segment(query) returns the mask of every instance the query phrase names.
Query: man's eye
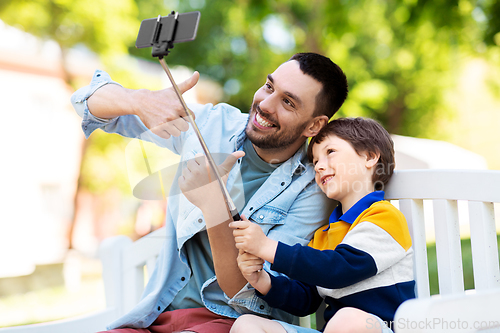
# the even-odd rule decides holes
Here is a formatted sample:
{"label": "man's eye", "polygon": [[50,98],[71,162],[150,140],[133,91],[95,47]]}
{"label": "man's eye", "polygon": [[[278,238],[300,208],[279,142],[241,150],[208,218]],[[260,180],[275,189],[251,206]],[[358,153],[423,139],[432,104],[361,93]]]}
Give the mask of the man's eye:
{"label": "man's eye", "polygon": [[335,152],[335,150],[333,149],[327,149],[327,154],[329,154]]}
{"label": "man's eye", "polygon": [[272,87],[270,83],[266,83],[265,86],[267,89],[272,90]]}
{"label": "man's eye", "polygon": [[283,99],[283,100],[285,104],[290,106],[290,107],[294,108],[294,105],[292,101],[286,98]]}

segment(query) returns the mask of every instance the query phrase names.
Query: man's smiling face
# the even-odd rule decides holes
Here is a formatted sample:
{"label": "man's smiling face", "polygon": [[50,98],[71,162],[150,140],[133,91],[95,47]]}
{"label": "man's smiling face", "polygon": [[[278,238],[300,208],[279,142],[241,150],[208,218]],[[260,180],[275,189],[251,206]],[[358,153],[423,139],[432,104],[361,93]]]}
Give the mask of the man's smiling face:
{"label": "man's smiling face", "polygon": [[304,140],[302,133],[312,119],[316,105],[315,101],[317,94],[322,90],[322,84],[300,70],[299,63],[294,60],[285,63],[278,67],[274,73],[268,75],[266,83],[255,93],[246,129],[246,133],[252,143],[260,149],[275,149],[286,148],[300,140]]}

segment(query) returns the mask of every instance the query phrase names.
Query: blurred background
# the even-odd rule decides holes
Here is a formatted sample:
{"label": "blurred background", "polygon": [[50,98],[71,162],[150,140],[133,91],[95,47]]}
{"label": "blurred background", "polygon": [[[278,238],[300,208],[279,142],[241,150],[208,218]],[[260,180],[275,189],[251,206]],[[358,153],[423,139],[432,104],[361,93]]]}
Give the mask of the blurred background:
{"label": "blurred background", "polygon": [[[70,96],[77,89],[89,83],[95,69],[104,69],[117,81],[129,88],[161,89],[168,86],[168,79],[149,49],[135,49],[135,41],[141,20],[175,12],[200,11],[201,17],[196,41],[177,45],[166,59],[178,83],[196,70],[201,73],[200,83],[185,96],[188,101],[203,103],[227,102],[245,111],[249,109],[254,92],[264,83],[267,75],[296,52],[316,52],[328,56],[346,72],[350,89],[349,98],[336,116],[363,116],[378,119],[393,135],[397,153],[397,168],[451,168],[500,169],[500,2],[495,0],[353,0],[277,0],[271,1],[221,0],[2,0],[0,4],[0,106],[3,124],[0,134],[1,170],[0,215],[0,327],[60,319],[104,308],[104,296],[97,250],[102,239],[121,233],[136,239],[162,226],[167,200],[140,200],[131,193],[144,171],[144,162],[137,152],[137,142],[97,131],[86,141],[80,127],[80,120],[70,104]],[[148,155],[160,157],[152,171],[175,162],[177,158],[148,146]]]}

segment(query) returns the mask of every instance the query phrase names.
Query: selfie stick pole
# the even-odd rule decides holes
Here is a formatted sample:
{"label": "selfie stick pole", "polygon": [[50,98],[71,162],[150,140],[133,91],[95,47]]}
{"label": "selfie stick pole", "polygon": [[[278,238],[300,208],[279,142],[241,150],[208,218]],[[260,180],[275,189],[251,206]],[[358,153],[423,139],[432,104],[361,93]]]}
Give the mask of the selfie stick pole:
{"label": "selfie stick pole", "polygon": [[193,113],[187,106],[178,87],[175,82],[165,61],[163,57],[159,59],[159,61],[169,78],[176,93],[181,103],[184,110],[188,116],[190,122],[196,134],[206,156],[208,161],[211,168],[214,172],[224,197],[234,221],[241,220],[237,209],[229,194],[227,189],[222,179],[217,166],[214,161],[212,156],[195,122]]}
{"label": "selfie stick pole", "polygon": [[[157,56],[160,63],[166,73],[183,108],[188,117],[189,120],[202,147],[211,168],[214,172],[229,210],[234,221],[237,221],[241,219],[237,209],[229,194],[229,193],[223,181],[218,168],[195,122],[193,112],[188,108],[176,83],[164,59],[162,54]],[[170,40],[168,44],[166,52],[168,54],[169,53],[168,49],[174,47]],[[160,17],[159,15],[158,20],[159,24]]]}

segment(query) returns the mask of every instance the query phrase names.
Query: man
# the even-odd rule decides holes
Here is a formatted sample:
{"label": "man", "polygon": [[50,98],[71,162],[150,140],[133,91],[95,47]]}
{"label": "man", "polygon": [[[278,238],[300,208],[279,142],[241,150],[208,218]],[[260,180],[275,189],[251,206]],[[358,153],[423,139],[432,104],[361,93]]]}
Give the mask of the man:
{"label": "man", "polygon": [[[196,116],[196,122],[211,152],[231,154],[222,167],[231,172],[227,175],[227,187],[241,214],[260,225],[270,238],[292,245],[296,243],[306,244],[316,229],[325,223],[333,208],[314,182],[314,170],[307,162],[306,139],[315,135],[341,106],[347,95],[347,83],[343,71],[329,59],[315,53],[298,53],[269,75],[264,85],[256,92],[248,115],[226,104],[210,105],[188,105]],[[167,239],[141,300],[133,310],[110,325],[114,332],[169,332],[174,331],[197,332],[228,332],[234,319],[244,313],[254,313],[291,322],[295,319],[284,312],[272,308],[256,297],[254,289],[247,285],[237,266],[237,252],[228,219],[206,225],[207,217],[182,195],[169,198],[166,221]],[[178,175],[180,183],[190,178],[190,166],[199,166],[195,156],[202,151],[195,135],[184,118],[185,114],[172,88],[156,91],[126,89],[112,81],[106,73],[97,71],[90,85],[75,92],[71,100],[77,112],[83,119],[82,126],[87,137],[97,128],[113,133],[149,140],[180,154],[185,169],[179,168]],[[196,85],[199,76],[196,72],[192,77],[179,85],[182,93]],[[176,176],[172,188],[179,187]],[[148,330],[134,330],[125,328],[148,328]]]}

